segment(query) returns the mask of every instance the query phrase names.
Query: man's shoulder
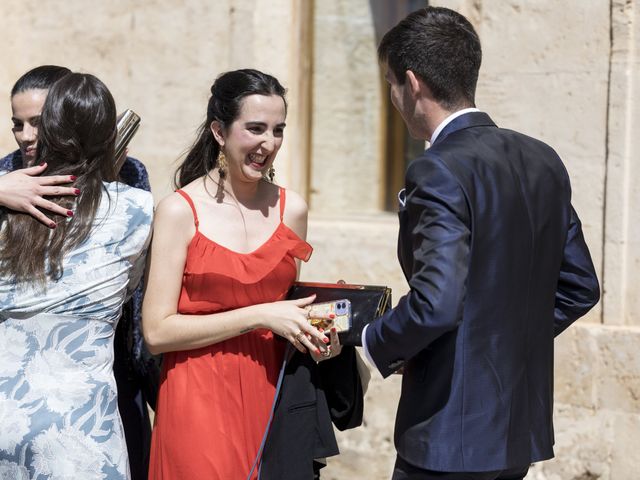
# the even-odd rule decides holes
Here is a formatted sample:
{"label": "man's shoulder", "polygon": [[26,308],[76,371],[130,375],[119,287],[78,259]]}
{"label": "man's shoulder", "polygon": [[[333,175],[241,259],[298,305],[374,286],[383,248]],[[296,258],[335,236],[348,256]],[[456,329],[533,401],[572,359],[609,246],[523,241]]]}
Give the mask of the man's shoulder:
{"label": "man's shoulder", "polygon": [[470,128],[451,133],[444,141],[435,143],[409,164],[406,174],[407,186],[411,183],[429,183],[431,178],[450,179],[463,184],[476,183],[479,178],[486,178],[503,173],[509,168],[538,172],[547,171],[557,178],[566,181],[568,174],[562,160],[554,149],[543,141],[514,130],[494,127],[492,128]]}
{"label": "man's shoulder", "polygon": [[410,162],[407,168],[405,176],[405,186],[410,190],[416,185],[444,186],[445,183],[450,184],[451,182],[458,183],[456,170],[447,158],[447,155],[441,155],[439,151],[428,149]]}
{"label": "man's shoulder", "polygon": [[506,157],[523,155],[562,164],[559,156],[553,147],[541,140],[515,130],[493,126],[491,129],[482,127],[465,129],[454,132],[443,141],[436,144],[424,152],[418,159],[438,159],[447,164],[456,164],[465,163],[465,159],[474,164],[478,160],[488,156],[493,160]]}
{"label": "man's shoulder", "polygon": [[407,167],[407,175],[410,172],[417,172],[425,170],[440,169],[448,169],[447,163],[448,163],[449,152],[454,149],[448,148],[441,148],[440,145],[428,148],[410,162]]}
{"label": "man's shoulder", "polygon": [[562,177],[568,177],[568,173],[564,164],[560,156],[554,148],[542,140],[514,130],[501,128],[500,131],[505,141],[505,145],[509,144],[518,146],[517,152],[519,157],[521,152],[527,159],[534,159],[535,161],[526,162],[527,167],[533,168],[538,167],[550,168]]}
{"label": "man's shoulder", "polygon": [[554,149],[550,145],[539,139],[518,131],[506,128],[498,128],[498,132],[506,138],[510,139],[515,142],[519,142],[530,146],[534,146],[540,149],[546,150],[550,153],[557,155]]}

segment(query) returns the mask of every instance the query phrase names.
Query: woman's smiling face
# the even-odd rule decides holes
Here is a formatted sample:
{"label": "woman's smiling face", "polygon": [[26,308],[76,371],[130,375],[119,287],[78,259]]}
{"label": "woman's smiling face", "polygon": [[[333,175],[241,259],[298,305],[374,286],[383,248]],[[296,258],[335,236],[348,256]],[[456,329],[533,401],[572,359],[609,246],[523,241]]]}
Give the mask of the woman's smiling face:
{"label": "woman's smiling face", "polygon": [[11,99],[13,130],[15,139],[21,151],[24,166],[31,166],[34,162],[36,157],[37,149],[38,129],[40,121],[40,116],[47,96],[48,90],[34,89],[30,89],[15,94]]}
{"label": "woman's smiling face", "polygon": [[284,100],[279,95],[261,95],[255,94],[245,97],[242,101],[238,118],[226,129],[221,129],[218,122],[213,122],[211,128],[227,159],[229,172],[233,179],[243,181],[258,181],[266,175],[274,160],[282,144],[285,125],[286,111]]}

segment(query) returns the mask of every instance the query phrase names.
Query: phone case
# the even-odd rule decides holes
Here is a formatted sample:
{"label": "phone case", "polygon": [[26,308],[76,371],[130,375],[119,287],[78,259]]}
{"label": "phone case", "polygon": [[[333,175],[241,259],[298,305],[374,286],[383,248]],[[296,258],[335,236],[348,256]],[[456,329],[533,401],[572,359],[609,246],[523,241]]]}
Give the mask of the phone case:
{"label": "phone case", "polygon": [[336,284],[312,282],[296,282],[289,291],[288,298],[293,299],[305,298],[313,294],[316,295],[316,300],[321,303],[343,299],[348,299],[351,303],[351,317],[350,330],[339,334],[341,345],[362,346],[361,333],[364,326],[385,313],[391,307],[391,289],[383,286],[348,284]]}
{"label": "phone case", "polygon": [[[307,306],[306,308],[310,313],[309,320],[311,324],[317,328],[321,328],[326,331],[332,328],[336,328],[337,332],[345,332],[349,330],[352,325],[351,302],[347,299],[340,299],[331,301],[318,303]],[[332,313],[336,316],[332,319],[320,318]]]}

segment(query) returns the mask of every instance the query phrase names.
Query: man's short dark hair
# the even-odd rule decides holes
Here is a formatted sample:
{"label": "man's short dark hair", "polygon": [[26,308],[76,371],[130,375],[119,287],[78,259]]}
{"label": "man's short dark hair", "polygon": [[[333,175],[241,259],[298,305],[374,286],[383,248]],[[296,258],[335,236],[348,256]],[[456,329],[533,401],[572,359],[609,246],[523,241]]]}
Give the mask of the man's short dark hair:
{"label": "man's short dark hair", "polygon": [[405,84],[405,71],[410,70],[430,88],[435,98],[445,109],[452,110],[467,105],[475,105],[475,92],[482,55],[479,38],[470,22],[462,15],[450,9],[439,7],[427,7],[410,14],[384,35],[378,48],[379,60],[387,64],[400,84]]}

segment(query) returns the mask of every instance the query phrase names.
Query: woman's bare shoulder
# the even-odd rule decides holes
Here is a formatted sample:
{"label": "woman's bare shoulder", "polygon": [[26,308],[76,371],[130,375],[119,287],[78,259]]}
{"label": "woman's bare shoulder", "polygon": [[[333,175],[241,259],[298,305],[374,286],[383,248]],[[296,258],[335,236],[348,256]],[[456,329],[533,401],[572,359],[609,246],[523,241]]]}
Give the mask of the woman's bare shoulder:
{"label": "woman's bare shoulder", "polygon": [[308,211],[308,207],[306,202],[301,195],[292,190],[286,189],[285,219],[289,219],[294,220],[302,218],[306,219]]}
{"label": "woman's bare shoulder", "polygon": [[173,192],[162,199],[158,204],[156,208],[156,221],[161,220],[165,220],[178,223],[178,226],[183,224],[193,223],[193,215],[191,207],[185,198],[177,192]]}

